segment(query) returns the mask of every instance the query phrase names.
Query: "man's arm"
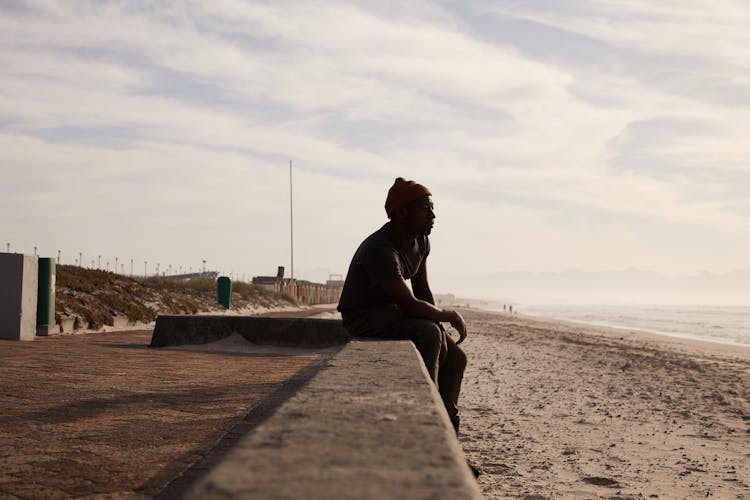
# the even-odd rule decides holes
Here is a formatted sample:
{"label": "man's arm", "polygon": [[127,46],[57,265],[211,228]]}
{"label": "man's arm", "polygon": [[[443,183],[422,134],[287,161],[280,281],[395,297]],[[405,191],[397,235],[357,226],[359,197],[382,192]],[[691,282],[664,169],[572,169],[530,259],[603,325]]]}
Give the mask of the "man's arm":
{"label": "man's arm", "polygon": [[435,306],[435,303],[429,284],[427,277],[427,273],[426,258],[421,264],[418,271],[411,279],[411,283],[414,296],[419,300],[423,300]]}
{"label": "man's arm", "polygon": [[[465,338],[467,334],[466,325],[463,319],[459,313],[453,310],[444,310],[436,307],[429,301],[424,298],[419,298],[415,296],[403,280],[397,280],[382,285],[387,296],[396,303],[400,310],[406,315],[411,317],[429,319],[435,322],[448,322],[458,331],[460,337],[457,343],[461,343]],[[424,297],[425,289],[429,295],[428,299],[432,299],[432,295],[427,284],[426,277],[426,269],[423,275],[424,281],[417,280],[417,283],[412,278],[412,284],[415,288],[415,293],[419,293],[419,296]]]}

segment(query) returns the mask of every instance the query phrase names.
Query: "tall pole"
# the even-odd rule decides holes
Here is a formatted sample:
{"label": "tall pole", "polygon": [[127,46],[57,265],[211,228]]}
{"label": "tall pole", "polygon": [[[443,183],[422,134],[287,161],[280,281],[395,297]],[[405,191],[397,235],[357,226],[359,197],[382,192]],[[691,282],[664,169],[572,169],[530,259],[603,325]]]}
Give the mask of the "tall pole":
{"label": "tall pole", "polygon": [[290,275],[291,279],[294,279],[294,260],[293,227],[293,195],[292,172],[292,162],[291,159],[289,163],[290,199],[290,244],[291,264]]}

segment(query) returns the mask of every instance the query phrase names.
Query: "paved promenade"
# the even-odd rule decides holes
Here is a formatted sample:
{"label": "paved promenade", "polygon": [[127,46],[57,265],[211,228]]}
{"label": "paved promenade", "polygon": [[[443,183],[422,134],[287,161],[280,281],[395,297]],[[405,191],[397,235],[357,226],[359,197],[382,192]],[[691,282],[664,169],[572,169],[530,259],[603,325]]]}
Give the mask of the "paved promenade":
{"label": "paved promenade", "polygon": [[201,460],[232,429],[252,427],[268,410],[269,401],[282,400],[314,373],[326,355],[291,356],[196,352],[148,348],[151,330],[38,338],[32,342],[0,341],[0,497],[51,498],[90,495],[102,495],[114,498],[150,497],[156,494],[190,465]]}

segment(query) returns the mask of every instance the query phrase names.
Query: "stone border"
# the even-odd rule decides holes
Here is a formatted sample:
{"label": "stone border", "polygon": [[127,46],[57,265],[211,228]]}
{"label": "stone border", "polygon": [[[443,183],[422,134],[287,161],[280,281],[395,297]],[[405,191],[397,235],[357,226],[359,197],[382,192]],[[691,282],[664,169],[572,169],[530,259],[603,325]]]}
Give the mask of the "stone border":
{"label": "stone border", "polygon": [[236,332],[251,342],[258,344],[266,344],[282,346],[309,347],[323,347],[347,343],[352,338],[343,327],[341,320],[306,318],[274,318],[251,316],[230,316],[198,315],[194,316],[160,315],[157,319],[150,347],[162,347],[189,344],[203,344],[223,339]]}
{"label": "stone border", "polygon": [[481,498],[480,490],[468,466],[437,391],[430,380],[413,344],[407,341],[354,341],[345,346],[311,381],[281,407],[271,418],[238,441],[225,457],[187,491],[184,498],[201,499],[207,498],[320,499],[372,499],[395,498],[468,499]]}

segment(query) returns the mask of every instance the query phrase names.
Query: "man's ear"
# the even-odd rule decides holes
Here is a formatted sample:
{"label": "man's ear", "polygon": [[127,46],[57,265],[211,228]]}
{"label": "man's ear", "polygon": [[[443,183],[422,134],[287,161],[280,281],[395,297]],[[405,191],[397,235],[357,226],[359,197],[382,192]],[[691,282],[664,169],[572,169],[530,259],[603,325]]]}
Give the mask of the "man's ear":
{"label": "man's ear", "polygon": [[404,206],[405,207],[401,207],[397,210],[394,218],[400,220],[404,220],[408,215],[409,211],[408,207]]}

